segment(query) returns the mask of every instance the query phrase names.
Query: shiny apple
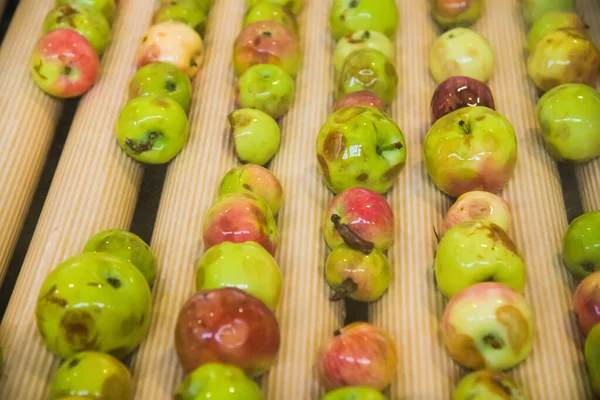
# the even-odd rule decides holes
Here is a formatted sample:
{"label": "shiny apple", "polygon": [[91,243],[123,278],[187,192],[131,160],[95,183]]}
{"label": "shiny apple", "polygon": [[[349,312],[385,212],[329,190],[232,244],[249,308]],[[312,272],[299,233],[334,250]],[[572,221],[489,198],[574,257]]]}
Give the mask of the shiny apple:
{"label": "shiny apple", "polygon": [[435,91],[431,101],[431,106],[432,124],[440,118],[460,108],[478,106],[484,106],[495,110],[495,102],[491,91],[487,84],[476,79],[464,76],[454,76],[449,78],[440,84]]}

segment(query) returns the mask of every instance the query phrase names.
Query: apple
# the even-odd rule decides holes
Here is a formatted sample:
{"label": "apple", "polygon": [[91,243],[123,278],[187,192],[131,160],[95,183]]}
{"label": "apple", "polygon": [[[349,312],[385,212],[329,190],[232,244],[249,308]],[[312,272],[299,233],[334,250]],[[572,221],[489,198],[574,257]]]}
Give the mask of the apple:
{"label": "apple", "polygon": [[449,29],[459,27],[466,27],[475,23],[479,18],[484,7],[484,3],[483,0],[434,0],[432,6],[432,15],[437,24],[443,29]]}
{"label": "apple", "polygon": [[521,389],[511,376],[502,372],[489,369],[485,369],[470,373],[463,378],[459,383],[454,393],[453,400],[525,400],[526,398]]}
{"label": "apple", "polygon": [[239,89],[236,101],[237,105],[243,108],[254,108],[262,111],[277,119],[285,115],[289,110],[292,104],[294,98],[295,88],[294,81],[291,76],[280,67],[269,64],[259,64],[248,68],[239,79]]}
{"label": "apple", "polygon": [[386,56],[389,61],[393,63],[394,55],[394,45],[390,39],[385,35],[377,31],[361,30],[350,33],[339,40],[334,52],[334,64],[337,71],[340,72],[343,67],[345,62],[352,53],[359,50],[368,49],[378,50]]}
{"label": "apple", "polygon": [[562,12],[558,11],[545,14],[537,20],[530,30],[527,37],[527,42],[528,50],[530,53],[534,51],[536,45],[548,34],[560,29],[569,28],[575,29],[585,33],[587,29],[587,25],[583,21],[578,15],[572,12]]}
{"label": "apple", "polygon": [[434,266],[437,285],[442,293],[449,298],[466,288],[481,282],[498,282],[510,287],[517,292],[523,292],[525,285],[525,265],[518,252],[514,243],[502,228],[492,222],[484,220],[469,220],[458,224],[444,234],[438,246],[435,256]]}
{"label": "apple", "polygon": [[319,132],[316,143],[317,158],[319,171],[328,187],[334,192],[339,193],[351,187],[362,187],[381,194],[387,192],[395,182],[403,168],[406,161],[406,151],[405,140],[401,130],[395,123],[379,110],[373,107],[356,106],[341,109],[330,116]]}
{"label": "apple", "polygon": [[202,36],[204,35],[207,21],[206,14],[197,5],[195,0],[185,0],[187,1],[177,0],[179,1],[162,5],[155,13],[153,17],[153,23],[156,24],[169,21],[174,21],[184,23],[192,28]]}
{"label": "apple", "polygon": [[262,301],[271,309],[276,309],[281,295],[282,279],[281,273],[277,262],[265,249],[255,242],[234,243],[228,242],[223,242],[207,250],[197,265],[196,274],[196,291],[226,287],[234,287],[247,292]]}
{"label": "apple", "polygon": [[125,365],[115,358],[107,354],[96,352],[84,351],[64,361],[54,375],[50,391],[50,400],[63,399],[68,396],[90,396],[85,398],[120,400],[127,400],[131,399],[132,389],[131,374]]}
{"label": "apple", "polygon": [[111,38],[111,27],[108,21],[101,11],[93,7],[85,5],[64,5],[56,8],[46,15],[43,25],[43,32],[47,33],[53,30],[62,28],[75,30],[87,39],[99,56],[103,54],[105,49]]}
{"label": "apple", "polygon": [[298,40],[294,32],[284,25],[275,21],[257,21],[244,27],[236,39],[234,44],[233,55],[233,64],[236,75],[241,76],[249,67],[259,64],[272,64],[280,67],[291,76],[295,76],[300,66],[301,55]]}
{"label": "apple", "polygon": [[387,387],[395,376],[398,362],[396,348],[392,339],[383,329],[364,322],[355,322],[335,332],[334,336],[321,347],[317,359],[317,367],[319,375],[324,383],[326,388],[331,390],[349,386],[356,386],[367,387],[377,390],[382,390]]}
{"label": "apple", "polygon": [[585,359],[589,378],[592,388],[593,393],[597,396],[600,396],[600,324],[596,324],[589,333],[586,339],[584,349]]}
{"label": "apple", "polygon": [[280,335],[278,322],[274,314],[263,302],[247,293],[235,288],[224,288],[212,290],[196,292],[184,305],[179,314],[175,330],[175,343],[176,351],[183,369],[188,373],[205,364],[218,362],[232,365],[241,369],[250,376],[258,376],[264,373],[273,365],[280,346]]}
{"label": "apple", "polygon": [[588,212],[576,218],[570,225],[564,237],[562,257],[566,267],[578,278],[584,278],[595,272],[600,271],[600,210]]}
{"label": "apple", "polygon": [[371,91],[381,99],[386,104],[390,104],[395,100],[398,83],[398,76],[395,67],[384,54],[377,50],[367,49],[358,50],[349,55],[344,63],[341,71],[338,77],[336,95],[338,99],[347,94],[359,91],[367,90]]}
{"label": "apple", "polygon": [[260,4],[267,3],[271,3],[283,6],[291,11],[295,15],[301,11],[303,3],[303,0],[247,0],[248,6],[251,7]]}
{"label": "apple", "polygon": [[233,168],[227,173],[222,180],[219,189],[219,196],[235,193],[245,193],[250,192],[262,198],[268,205],[274,215],[277,215],[281,208],[284,200],[284,194],[282,185],[276,176],[269,170],[261,166],[253,164],[247,164]]}
{"label": "apple", "polygon": [[464,76],[454,76],[447,79],[439,85],[433,95],[430,108],[432,117],[432,124],[440,118],[460,108],[478,106],[484,106],[495,110],[495,104],[492,92],[486,84],[476,79]]}
{"label": "apple", "polygon": [[150,164],[163,164],[172,160],[182,149],[188,140],[189,130],[187,116],[183,108],[174,100],[169,97],[139,97],[129,100],[119,115],[117,126],[117,135],[118,143],[127,155],[140,162]]}
{"label": "apple", "polygon": [[517,140],[511,123],[501,114],[487,107],[477,106],[462,108],[444,116],[435,122],[424,139],[423,153],[428,173],[437,187],[452,197],[457,197],[469,191],[480,190],[497,193],[508,183],[513,176],[517,160]]}
{"label": "apple", "polygon": [[431,73],[433,77],[438,84],[453,76],[465,76],[473,78],[483,82],[487,82],[493,74],[495,62],[495,55],[488,40],[484,38],[473,30],[466,28],[455,28],[444,33],[435,40],[431,48],[429,60]]}
{"label": "apple", "polygon": [[39,40],[33,52],[30,63],[32,77],[40,89],[49,94],[61,98],[68,98],[80,96],[86,92],[95,84],[100,67],[98,57],[94,49],[84,36],[70,29],[57,29],[48,33]]}
{"label": "apple", "polygon": [[578,317],[579,325],[584,335],[587,336],[590,331],[596,324],[600,322],[600,272],[594,272],[581,281],[577,287],[574,296],[574,309]]}
{"label": "apple", "polygon": [[265,248],[271,255],[275,255],[279,240],[279,233],[272,212],[264,200],[254,194],[248,193],[235,193],[219,197],[206,213],[203,225],[203,237],[205,250],[220,243],[225,242],[241,243],[249,241],[256,242]]}
{"label": "apple", "polygon": [[331,300],[340,300],[345,297],[362,302],[372,302],[378,300],[387,291],[390,280],[390,267],[387,258],[378,248],[372,248],[368,253],[353,249],[344,243],[332,250],[327,259],[325,270],[325,274],[328,285],[335,293]]}
{"label": "apple", "polygon": [[110,229],[98,233],[92,236],[85,245],[83,252],[98,252],[111,254],[127,261],[134,265],[144,276],[151,287],[156,277],[157,261],[149,246],[138,236],[130,232],[119,229]]}
{"label": "apple", "polygon": [[327,393],[321,400],[388,400],[381,392],[371,388],[365,387],[348,387],[347,388],[343,388]]}
{"label": "apple", "polygon": [[550,33],[543,37],[537,44],[527,60],[527,69],[532,82],[542,91],[547,91],[562,84],[571,83],[580,83],[595,87],[600,68],[600,55],[594,44],[585,33],[573,28],[563,28]]}
{"label": "apple", "polygon": [[375,247],[382,251],[386,251],[394,241],[394,232],[395,218],[392,210],[384,197],[379,194],[365,188],[353,187],[338,194],[330,201],[323,218],[321,227],[325,240],[331,250],[345,243],[355,250],[363,251],[367,254]]}
{"label": "apple", "polygon": [[264,165],[268,163],[275,154],[279,148],[280,142],[280,129],[278,124],[271,116],[261,110],[249,108],[241,108],[229,114],[228,118],[232,131],[236,155],[241,161],[260,165]]}
{"label": "apple", "polygon": [[507,202],[503,199],[495,194],[483,191],[472,191],[465,193],[458,198],[448,211],[444,219],[442,229],[443,234],[459,223],[471,220],[486,220],[495,224],[501,228],[507,233],[511,230],[511,211]]}
{"label": "apple", "polygon": [[600,136],[597,132],[600,128],[600,94],[594,88],[581,84],[565,84],[556,87],[544,94],[540,99],[537,106],[537,117],[546,148],[551,156],[557,161],[566,162],[584,162],[600,156]]}
{"label": "apple", "polygon": [[536,334],[535,319],[531,308],[523,296],[505,285],[493,282],[485,282],[468,287],[451,298],[444,312],[441,329],[443,338],[448,351],[453,359],[461,366],[472,369],[479,369],[488,368],[496,370],[503,370],[511,368],[523,361],[531,351]]}
{"label": "apple", "polygon": [[343,108],[357,106],[363,106],[374,107],[385,113],[385,106],[380,98],[372,92],[367,90],[362,90],[364,91],[352,92],[347,94],[340,98],[336,103],[334,107],[333,112],[338,111]]}
{"label": "apple", "polygon": [[249,8],[245,15],[243,23],[243,28],[250,24],[260,21],[275,21],[289,28],[292,32],[297,33],[298,29],[296,18],[292,12],[288,7],[272,2],[272,0],[257,3],[250,8]]}
{"label": "apple", "polygon": [[258,385],[246,376],[243,371],[236,367],[230,365],[215,363],[207,363],[196,369],[186,376],[175,395],[175,400],[201,400],[210,399],[233,400],[263,400],[262,394]]}
{"label": "apple", "polygon": [[56,0],[56,6],[70,5],[74,6],[85,5],[93,7],[97,9],[102,12],[107,19],[109,23],[113,22],[116,9],[116,0]]}
{"label": "apple", "polygon": [[204,56],[204,45],[201,37],[194,29],[181,22],[168,21],[157,24],[151,26],[145,35],[137,53],[138,62],[137,63],[138,69],[150,63],[159,62],[168,62],[176,66],[186,73],[190,79],[194,77],[202,65]]}
{"label": "apple", "polygon": [[380,32],[391,38],[394,37],[398,26],[399,14],[395,0],[376,0],[364,1],[354,0],[350,1],[346,0],[334,0],[332,6],[330,14],[330,23],[331,31],[335,39],[338,40],[344,36],[356,31],[367,30]]}
{"label": "apple", "polygon": [[524,18],[527,24],[532,25],[545,14],[557,11],[570,12],[575,10],[574,0],[522,0]]}
{"label": "apple", "polygon": [[144,96],[150,96],[169,97],[176,101],[184,110],[187,113],[189,109],[192,93],[192,87],[189,77],[181,70],[172,64],[164,62],[158,62],[149,64],[139,69],[130,81],[129,90],[129,99]]}
{"label": "apple", "polygon": [[148,331],[151,313],[151,296],[149,287],[142,273],[130,262],[107,253],[82,253],[63,262],[48,275],[42,285],[37,300],[35,313],[38,330],[48,349],[62,358],[69,358],[84,350],[108,353],[120,359],[128,355],[137,347]]}

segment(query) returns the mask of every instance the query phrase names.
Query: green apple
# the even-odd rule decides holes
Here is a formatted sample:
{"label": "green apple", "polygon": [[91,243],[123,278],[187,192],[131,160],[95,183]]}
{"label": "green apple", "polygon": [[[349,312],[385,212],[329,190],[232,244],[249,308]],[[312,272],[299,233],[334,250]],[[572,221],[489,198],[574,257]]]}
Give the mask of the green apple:
{"label": "green apple", "polygon": [[153,21],[156,24],[168,21],[175,21],[184,23],[196,30],[201,36],[204,36],[207,21],[206,14],[199,8],[194,0],[179,0],[174,4],[166,4],[161,6],[154,14]]}
{"label": "green apple", "polygon": [[575,11],[575,7],[574,0],[522,0],[524,18],[527,24],[532,25],[545,14],[556,11],[569,12]]}
{"label": "green apple", "polygon": [[243,26],[244,27],[255,22],[262,21],[275,21],[285,26],[295,33],[299,32],[296,19],[293,13],[287,7],[271,2],[264,1],[256,4],[249,9],[244,17]]}
{"label": "green apple", "polygon": [[511,376],[499,371],[488,369],[484,369],[466,375],[459,383],[454,393],[453,400],[526,400],[525,396],[518,385]]}
{"label": "green apple", "polygon": [[164,164],[173,159],[181,150],[187,141],[188,137],[188,123],[187,116],[183,108],[174,100],[169,97],[151,96],[132,98],[122,110],[119,117],[117,127],[117,136],[119,145],[128,155],[138,161],[149,164]]}
{"label": "green apple", "polygon": [[367,387],[348,387],[336,390],[335,390],[326,394],[321,400],[386,400],[386,397],[380,392],[374,389]]}
{"label": "green apple", "polygon": [[129,99],[137,97],[150,96],[169,97],[176,101],[184,110],[187,113],[189,109],[192,93],[192,86],[189,77],[181,70],[172,64],[164,62],[158,62],[149,64],[139,69],[135,74],[130,82],[129,89]]}
{"label": "green apple", "polygon": [[235,193],[252,193],[262,198],[268,205],[274,216],[280,211],[284,198],[283,188],[277,177],[268,169],[255,164],[247,164],[233,168],[227,173],[222,180],[218,192],[219,196]]}
{"label": "green apple", "polygon": [[534,84],[542,91],[547,91],[562,84],[571,83],[582,83],[595,87],[600,68],[600,55],[594,44],[586,34],[578,29],[572,28],[562,28],[549,33],[538,42],[527,60],[527,71]]}
{"label": "green apple", "polygon": [[252,7],[258,4],[267,3],[271,3],[283,6],[290,10],[294,15],[298,14],[302,8],[303,4],[303,0],[247,0],[248,6]]}
{"label": "green apple", "polygon": [[107,354],[96,352],[84,351],[64,361],[53,377],[50,393],[50,400],[62,399],[67,396],[84,396],[93,399],[129,400],[132,392],[131,376],[128,368],[115,358]]}
{"label": "green apple", "polygon": [[488,40],[483,37],[473,30],[466,28],[455,28],[444,33],[435,40],[431,49],[429,60],[431,73],[436,82],[440,84],[452,76],[467,76],[485,82],[489,80],[493,74],[495,62],[495,55]]}
{"label": "green apple", "polygon": [[276,121],[268,114],[260,110],[251,108],[243,108],[235,111],[227,116],[232,130],[236,154],[241,161],[261,165],[268,163],[278,150],[280,143],[280,130]]}
{"label": "green apple", "polygon": [[361,30],[349,34],[340,39],[336,47],[334,54],[334,62],[336,70],[340,72],[343,67],[345,62],[354,51],[365,49],[372,49],[377,50],[384,54],[389,61],[393,63],[394,55],[394,46],[391,40],[385,35],[377,31]]}
{"label": "green apple", "polygon": [[143,275],[134,265],[127,261],[107,253],[83,253],[65,261],[54,269],[46,278],[40,289],[35,312],[38,329],[48,349],[62,358],[69,358],[84,350],[108,353],[120,359],[131,353],[139,344],[148,330],[151,313],[151,296],[149,287]]}
{"label": "green apple", "polygon": [[595,395],[600,396],[600,324],[596,324],[592,329],[588,335],[585,342],[584,351],[588,374],[592,389]]}
{"label": "green apple", "polygon": [[241,76],[239,82],[239,90],[237,102],[242,108],[254,108],[262,111],[277,119],[286,114],[289,110],[293,101],[295,90],[294,82],[291,76],[278,66],[269,64],[259,64],[249,67]]}
{"label": "green apple", "polygon": [[459,27],[465,27],[474,24],[479,18],[484,7],[484,0],[433,0],[432,7],[432,15],[437,24],[443,29],[449,29]]}
{"label": "green apple", "polygon": [[53,30],[62,28],[75,30],[87,39],[99,56],[103,54],[105,49],[111,38],[111,26],[101,11],[93,7],[82,4],[80,5],[65,5],[57,7],[46,16],[43,25],[43,32],[47,33]]}
{"label": "green apple", "polygon": [[356,31],[363,30],[378,31],[392,38],[395,34],[398,26],[399,14],[395,0],[334,0],[330,14],[330,19],[331,31],[335,39],[338,40],[344,36]]}
{"label": "green apple", "polygon": [[97,252],[108,253],[130,262],[132,264],[137,267],[144,276],[151,287],[156,276],[156,260],[149,246],[138,236],[130,232],[119,229],[112,229],[100,232],[91,237],[86,244],[83,250],[85,252]]}
{"label": "green apple", "polygon": [[548,34],[560,29],[569,28],[575,29],[585,33],[587,26],[578,15],[572,12],[550,12],[539,18],[529,31],[527,39],[528,50],[530,53],[534,51],[536,45]]}
{"label": "green apple", "polygon": [[116,0],[56,0],[56,6],[71,5],[71,6],[86,5],[91,6],[97,9],[102,12],[107,19],[109,23],[113,22],[116,9]]}
{"label": "green apple", "polygon": [[457,197],[469,191],[480,190],[497,193],[508,183],[513,176],[517,160],[517,140],[511,123],[498,112],[483,106],[461,108],[448,114],[436,121],[424,139],[423,154],[428,172],[433,181],[438,188],[452,197]]}
{"label": "green apple", "polygon": [[341,109],[331,115],[321,129],[317,137],[316,148],[319,171],[327,185],[333,192],[338,193],[352,187],[362,187],[373,191],[382,194],[388,191],[397,179],[405,164],[407,155],[404,136],[401,130],[391,119],[374,107],[353,106]]}
{"label": "green apple", "polygon": [[600,103],[600,94],[594,88],[581,84],[565,84],[556,87],[544,94],[540,99],[537,106],[537,117],[546,146],[552,157],[559,161],[583,162],[600,156]]}
{"label": "green apple", "polygon": [[564,237],[563,244],[563,252],[562,256],[566,267],[578,278],[584,278],[594,272],[600,271],[600,210],[585,213],[574,220],[570,225]]}
{"label": "green apple", "polygon": [[387,291],[390,280],[390,267],[387,258],[379,249],[374,248],[366,254],[361,251],[355,250],[347,245],[343,244],[333,249],[327,259],[325,270],[326,279],[328,284],[335,293],[332,299],[337,300],[345,297],[364,302],[373,302],[380,298]]}
{"label": "green apple", "polygon": [[516,291],[522,293],[525,286],[525,265],[518,252],[514,243],[502,228],[492,222],[484,220],[469,220],[456,225],[446,232],[440,241],[435,256],[434,266],[437,286],[446,297],[450,298],[463,289],[481,282],[498,282],[510,287]]}
{"label": "green apple", "polygon": [[196,291],[222,288],[223,287],[234,287],[245,291],[264,302],[271,309],[276,309],[279,302],[282,285],[282,276],[278,265],[274,258],[262,246],[255,242],[249,241],[241,243],[224,242],[207,249],[196,268]]}
{"label": "green apple", "polygon": [[225,400],[264,400],[260,390],[256,383],[245,375],[243,371],[237,367],[225,364],[213,363],[206,363],[189,374],[185,378],[174,397],[175,400],[202,400],[206,399]]}

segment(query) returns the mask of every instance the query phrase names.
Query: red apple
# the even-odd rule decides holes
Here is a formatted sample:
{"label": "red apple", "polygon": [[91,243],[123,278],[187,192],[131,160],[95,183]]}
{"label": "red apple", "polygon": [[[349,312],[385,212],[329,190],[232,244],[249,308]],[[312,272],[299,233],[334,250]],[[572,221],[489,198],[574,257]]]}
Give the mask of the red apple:
{"label": "red apple", "polygon": [[377,108],[381,111],[385,113],[385,107],[381,99],[371,91],[366,90],[362,91],[359,91],[347,94],[338,100],[334,108],[333,113],[341,109],[346,107],[359,106],[369,106]]}
{"label": "red apple", "polygon": [[464,76],[454,76],[449,78],[440,84],[434,93],[431,103],[431,117],[433,123],[443,116],[460,108],[476,106],[484,106],[495,110],[495,104],[491,90],[485,83],[473,78]]}
{"label": "red apple", "polygon": [[99,59],[93,47],[86,38],[72,29],[55,29],[41,38],[34,50],[31,59],[31,73],[36,83],[42,90],[51,95],[62,98],[69,98],[79,96],[85,93],[95,84],[99,69]]}
{"label": "red apple", "polygon": [[332,249],[344,243],[350,247],[368,254],[375,247],[382,251],[388,250],[394,239],[394,215],[392,209],[382,195],[364,188],[350,188],[336,195],[330,202],[322,222],[322,231],[328,246]]}
{"label": "red apple", "polygon": [[454,226],[463,222],[476,219],[483,219],[495,223],[507,233],[510,231],[512,220],[510,207],[504,199],[492,193],[481,191],[471,191],[465,193],[458,198],[448,211],[444,219],[441,233],[443,234],[449,230]]}
{"label": "red apple", "polygon": [[596,324],[600,322],[600,272],[595,272],[581,281],[576,290],[574,296],[574,308],[578,318],[580,327],[585,336],[587,336],[589,332]]}
{"label": "red apple", "polygon": [[354,386],[369,387],[378,390],[382,390],[390,384],[396,373],[397,365],[397,354],[395,344],[387,333],[380,328],[363,322],[357,322],[343,328],[320,349],[317,361],[317,365],[320,376],[329,390],[345,387]]}
{"label": "red apple", "polygon": [[267,371],[273,364],[280,346],[280,334],[278,322],[272,311],[262,302],[244,291],[234,288],[224,288],[198,292],[186,302],[179,314],[175,331],[175,346],[182,368],[188,373],[207,363],[223,363],[232,365],[242,369],[251,376],[257,376]]}
{"label": "red apple", "polygon": [[257,64],[273,64],[280,67],[293,77],[297,72],[299,67],[301,55],[298,40],[293,31],[292,31],[284,25],[275,21],[259,21],[250,24],[243,28],[236,40],[234,44],[233,57],[234,70],[239,77],[250,67]]}
{"label": "red apple", "polygon": [[264,200],[253,194],[247,192],[230,194],[219,197],[206,214],[203,226],[203,237],[205,250],[222,242],[231,242],[238,243],[250,241],[257,242],[273,255],[275,255],[279,240],[279,233],[271,210]]}

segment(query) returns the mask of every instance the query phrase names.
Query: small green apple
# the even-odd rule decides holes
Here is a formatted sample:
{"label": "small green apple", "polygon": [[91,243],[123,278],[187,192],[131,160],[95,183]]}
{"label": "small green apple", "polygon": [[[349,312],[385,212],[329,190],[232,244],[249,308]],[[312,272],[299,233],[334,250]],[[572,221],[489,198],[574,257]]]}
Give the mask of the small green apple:
{"label": "small green apple", "polygon": [[566,266],[573,274],[579,278],[584,278],[594,272],[600,271],[600,210],[585,213],[574,220],[570,225],[565,235],[563,242],[563,260]]}
{"label": "small green apple", "polygon": [[596,324],[592,329],[588,335],[585,342],[584,351],[588,374],[592,389],[595,395],[600,396],[600,324]]}
{"label": "small green apple", "polygon": [[274,258],[260,244],[250,241],[240,243],[224,242],[212,247],[205,252],[196,269],[196,291],[222,288],[223,287],[234,287],[245,291],[264,302],[270,309],[276,309],[279,302],[282,285],[282,276],[278,265]]}
{"label": "small green apple", "polygon": [[431,49],[429,59],[431,74],[438,84],[453,76],[467,76],[485,82],[489,80],[493,74],[495,62],[495,55],[488,40],[469,28],[455,28],[444,33],[435,40]]}
{"label": "small green apple", "polygon": [[256,383],[245,375],[243,371],[237,367],[225,364],[213,363],[207,363],[196,369],[188,375],[185,378],[174,397],[175,400],[202,400],[206,399],[225,400],[264,400],[260,390]]}
{"label": "small green apple", "polygon": [[256,4],[249,9],[244,17],[243,26],[244,27],[255,22],[262,21],[275,21],[282,24],[297,34],[298,28],[296,19],[293,13],[287,7],[271,2],[264,1]]}
{"label": "small green apple", "polygon": [[201,36],[204,36],[207,20],[206,15],[196,4],[195,0],[190,0],[184,1],[180,0],[175,4],[169,4],[161,6],[154,14],[153,21],[156,24],[168,21],[175,21],[184,23],[196,30]]}
{"label": "small green apple", "polygon": [[449,29],[459,27],[466,27],[475,23],[479,18],[484,7],[484,0],[434,0],[432,6],[432,15],[437,24],[443,29]]}
{"label": "small green apple", "polygon": [[149,64],[139,69],[135,74],[130,82],[129,89],[129,98],[131,99],[136,97],[151,96],[169,97],[176,101],[184,110],[187,113],[189,109],[192,93],[192,86],[189,77],[181,70],[172,64],[164,62],[158,62]]}
{"label": "small green apple", "polygon": [[562,28],[545,35],[537,44],[527,60],[527,70],[531,79],[538,88],[544,92],[562,84],[571,83],[583,83],[595,87],[600,70],[600,55],[597,49],[586,33],[574,28]]}
{"label": "small green apple", "polygon": [[86,244],[83,250],[85,252],[97,252],[108,253],[130,262],[132,264],[137,267],[144,276],[151,287],[156,276],[156,260],[149,246],[138,236],[130,232],[119,229],[112,229],[100,232],[91,237]]}
{"label": "small green apple", "polygon": [[138,161],[149,164],[164,164],[173,159],[181,150],[187,141],[188,137],[188,123],[187,116],[183,108],[174,100],[169,97],[154,96],[150,97],[144,96],[131,99],[122,110],[118,120],[117,129],[118,142],[122,149],[131,157]]}
{"label": "small green apple", "polygon": [[337,41],[344,36],[356,31],[363,30],[377,31],[386,35],[391,38],[395,35],[398,25],[399,13],[395,0],[334,0],[331,10],[330,17],[331,32]]}
{"label": "small green apple", "polygon": [[565,84],[556,87],[544,94],[540,99],[537,106],[537,117],[546,146],[552,157],[558,161],[584,162],[600,156],[600,136],[598,132],[600,128],[600,94],[594,88],[581,84]]}
{"label": "small green apple", "polygon": [[91,6],[80,4],[82,5],[64,5],[56,8],[47,15],[43,24],[43,32],[47,33],[53,30],[63,28],[75,30],[87,39],[100,57],[103,53],[111,38],[111,26],[101,11]]}
{"label": "small green apple", "polygon": [[522,0],[524,18],[527,24],[532,25],[544,15],[550,12],[560,11],[565,12],[571,12],[575,11],[575,7],[574,0]]}
{"label": "small green apple", "polygon": [[222,180],[219,189],[219,196],[235,193],[243,193],[247,192],[252,193],[264,199],[274,215],[277,215],[281,208],[284,198],[283,188],[277,177],[268,169],[255,164],[247,164],[233,168],[227,173]]}
{"label": "small green apple", "polygon": [[385,35],[376,31],[362,30],[350,33],[339,40],[334,53],[334,62],[336,70],[340,72],[343,67],[345,62],[353,52],[367,48],[377,50],[384,54],[389,61],[393,63],[394,55],[394,46],[391,40]]}
{"label": "small green apple", "polygon": [[295,90],[294,82],[291,76],[280,67],[275,65],[265,64],[258,64],[247,69],[240,78],[239,83],[239,90],[237,102],[241,107],[248,108],[254,108],[262,111],[277,119],[286,114],[289,110],[293,101]]}
{"label": "small green apple", "polygon": [[113,21],[116,9],[116,0],[56,0],[56,6],[71,5],[71,6],[86,5],[91,6],[101,11],[111,25]]}
{"label": "small green apple", "polygon": [[367,387],[348,387],[336,390],[335,390],[326,394],[321,400],[387,400],[385,396],[380,392],[374,389]]}
{"label": "small green apple", "polygon": [[352,187],[362,187],[373,191],[382,194],[388,191],[397,179],[405,164],[407,155],[405,141],[402,131],[391,119],[374,107],[353,106],[341,109],[330,116],[319,132],[316,143],[316,148],[319,171],[328,187],[334,192],[338,193]]}
{"label": "small green apple", "polygon": [[252,7],[258,4],[267,3],[271,3],[283,6],[291,11],[295,15],[299,13],[302,8],[303,4],[303,0],[247,0],[248,6]]}
{"label": "small green apple", "polygon": [[142,274],[134,265],[127,261],[107,253],[83,253],[67,260],[55,268],[46,278],[40,289],[35,312],[38,329],[48,349],[62,358],[69,358],[84,350],[108,353],[120,359],[131,353],[139,344],[148,331],[151,309],[151,295],[148,284]]}
{"label": "small green apple", "polygon": [[68,396],[86,396],[92,399],[130,400],[132,391],[131,375],[127,367],[115,358],[107,354],[96,352],[84,351],[64,361],[53,377],[50,393],[50,400],[62,399]]}
{"label": "small green apple", "polygon": [[522,293],[525,286],[525,265],[518,253],[516,246],[504,230],[492,222],[484,220],[470,220],[460,223],[451,228],[441,239],[436,252],[434,264],[437,285],[442,293],[449,298],[453,296],[461,290],[481,282],[497,282],[508,286],[518,292]]}
{"label": "small green apple", "polygon": [[511,376],[499,371],[489,369],[485,369],[470,373],[463,378],[459,383],[454,393],[453,400],[526,400],[525,396],[519,386]]}
{"label": "small green apple", "polygon": [[228,116],[229,123],[232,129],[236,154],[241,161],[261,165],[268,163],[278,150],[280,143],[280,130],[278,124],[271,116],[264,112],[257,109],[247,108],[243,108],[235,111]]}
{"label": "small green apple", "polygon": [[536,45],[548,34],[560,29],[569,28],[578,30],[584,33],[587,28],[587,26],[578,15],[572,12],[551,12],[544,15],[533,25],[528,34],[527,40],[528,50],[530,53],[534,51]]}

